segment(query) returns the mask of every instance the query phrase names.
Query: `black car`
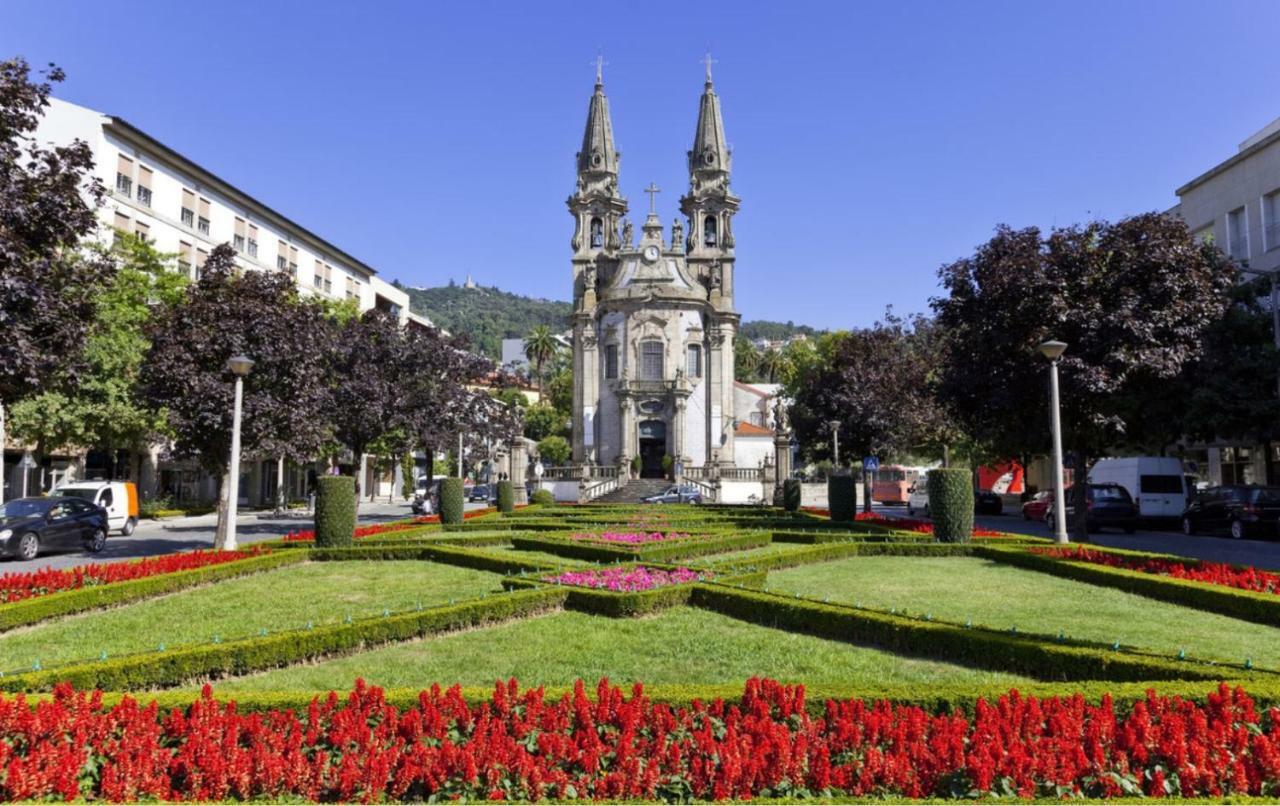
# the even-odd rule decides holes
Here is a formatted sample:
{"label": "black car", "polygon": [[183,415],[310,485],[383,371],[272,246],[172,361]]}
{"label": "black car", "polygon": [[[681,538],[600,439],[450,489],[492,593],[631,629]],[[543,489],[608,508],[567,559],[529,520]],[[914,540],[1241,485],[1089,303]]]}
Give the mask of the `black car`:
{"label": "black car", "polygon": [[[1087,484],[1086,491],[1087,527],[1090,532],[1099,531],[1105,527],[1114,527],[1122,529],[1126,534],[1133,534],[1137,529],[1138,510],[1127,490],[1121,485],[1112,483]],[[1067,494],[1066,511],[1068,526],[1074,521],[1075,494]],[[1046,512],[1046,523],[1052,524],[1054,519],[1053,509],[1051,505]]]}
{"label": "black car", "polygon": [[494,498],[496,494],[494,486],[487,484],[477,484],[470,488],[467,497],[468,501],[475,502],[480,501],[487,502]]}
{"label": "black car", "polygon": [[1277,537],[1280,520],[1280,487],[1249,485],[1227,485],[1207,488],[1198,493],[1185,510],[1182,519],[1183,532],[1189,536],[1201,532],[1225,532],[1234,538],[1241,539],[1250,536]]}
{"label": "black car", "polygon": [[108,515],[104,509],[79,498],[58,496],[45,498],[22,498],[9,501],[0,507],[0,556],[13,556],[23,560],[32,560],[46,549],[82,549],[96,553],[105,548],[108,530]]}
{"label": "black car", "polygon": [[1003,500],[1001,496],[989,490],[976,490],[974,495],[975,505],[975,514],[984,515],[1001,515],[1003,512]]}

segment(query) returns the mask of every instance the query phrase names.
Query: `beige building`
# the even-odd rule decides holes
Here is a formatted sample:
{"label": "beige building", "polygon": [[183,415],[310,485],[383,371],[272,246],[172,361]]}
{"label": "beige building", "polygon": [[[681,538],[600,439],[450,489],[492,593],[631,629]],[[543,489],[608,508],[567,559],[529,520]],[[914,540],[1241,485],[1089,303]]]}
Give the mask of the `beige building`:
{"label": "beige building", "polygon": [[[1239,144],[1237,152],[1176,190],[1179,202],[1170,212],[1179,215],[1199,238],[1213,240],[1228,254],[1253,273],[1268,274],[1280,272],[1280,118]],[[1223,439],[1213,444],[1189,446],[1184,457],[1202,480],[1215,484],[1230,483],[1280,483],[1280,444],[1259,445],[1242,442],[1223,434]]]}

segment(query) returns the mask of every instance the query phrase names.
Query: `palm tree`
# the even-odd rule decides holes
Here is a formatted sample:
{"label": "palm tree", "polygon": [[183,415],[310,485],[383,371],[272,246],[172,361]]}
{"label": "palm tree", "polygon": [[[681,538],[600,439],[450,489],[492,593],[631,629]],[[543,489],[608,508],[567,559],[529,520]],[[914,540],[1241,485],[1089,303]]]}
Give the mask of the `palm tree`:
{"label": "palm tree", "polygon": [[784,374],[788,361],[787,357],[779,350],[770,348],[764,351],[759,357],[758,372],[771,383],[777,382]]}
{"label": "palm tree", "polygon": [[539,325],[534,327],[524,341],[524,350],[526,358],[535,365],[538,382],[539,400],[543,397],[543,366],[554,357],[558,347],[558,343],[550,328],[545,325]]}

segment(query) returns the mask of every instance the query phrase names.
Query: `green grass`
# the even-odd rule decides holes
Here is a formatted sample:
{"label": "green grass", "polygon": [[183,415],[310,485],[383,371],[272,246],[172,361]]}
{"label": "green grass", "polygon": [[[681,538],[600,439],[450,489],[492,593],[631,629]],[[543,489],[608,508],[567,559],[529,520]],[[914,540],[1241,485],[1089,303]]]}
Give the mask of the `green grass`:
{"label": "green grass", "polygon": [[564,685],[578,678],[593,682],[604,676],[620,683],[681,684],[738,682],[757,674],[787,681],[843,683],[928,682],[1021,683],[1027,678],[969,669],[947,663],[900,657],[882,651],[777,631],[692,608],[677,608],[645,619],[614,619],[567,611],[485,629],[396,645],[312,665],[292,667],[218,683],[220,691],[249,690],[347,689],[358,676],[381,686],[426,686],[434,682],[489,686],[496,680],[515,677],[527,685]]}
{"label": "green grass", "polygon": [[210,641],[215,634],[224,639],[254,635],[263,627],[273,632],[304,627],[310,619],[316,624],[339,622],[349,613],[354,617],[380,615],[384,609],[401,610],[415,607],[417,602],[429,606],[500,590],[501,575],[458,567],[415,561],[309,563],[232,580],[115,609],[80,615],[0,635],[0,671],[11,672],[30,668],[38,660],[45,666],[72,660],[97,659],[103,650],[112,655],[153,650],[162,643],[169,647]]}
{"label": "green grass", "polygon": [[1019,631],[1055,635],[1061,630],[1073,638],[1142,647],[1174,655],[1182,648],[1190,655],[1239,662],[1249,657],[1256,666],[1280,669],[1280,630],[1100,587],[973,558],[854,557],[844,560],[771,572],[767,584],[773,590],[884,609],[895,607],[915,614],[930,613],[937,619],[972,622],[1003,629],[1016,626]]}
{"label": "green grass", "polygon": [[813,545],[793,543],[778,542],[746,550],[709,555],[695,558],[691,561],[701,564],[722,562],[727,563],[735,563],[742,566],[749,566],[753,559],[813,549]]}
{"label": "green grass", "polygon": [[561,565],[588,566],[594,564],[588,560],[576,559],[548,552],[539,551],[521,550],[507,546],[505,547],[492,547],[489,551],[510,556],[514,559],[527,560],[532,568],[533,564],[537,563]]}

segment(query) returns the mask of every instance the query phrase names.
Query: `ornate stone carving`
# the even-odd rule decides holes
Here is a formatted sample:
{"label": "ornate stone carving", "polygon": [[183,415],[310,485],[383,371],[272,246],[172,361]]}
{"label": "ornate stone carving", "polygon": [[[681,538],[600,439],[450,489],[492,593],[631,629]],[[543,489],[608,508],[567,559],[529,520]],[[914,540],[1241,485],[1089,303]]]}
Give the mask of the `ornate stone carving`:
{"label": "ornate stone carving", "polygon": [[633,245],[634,239],[634,232],[632,222],[628,219],[623,219],[622,240],[623,247],[628,249]]}

